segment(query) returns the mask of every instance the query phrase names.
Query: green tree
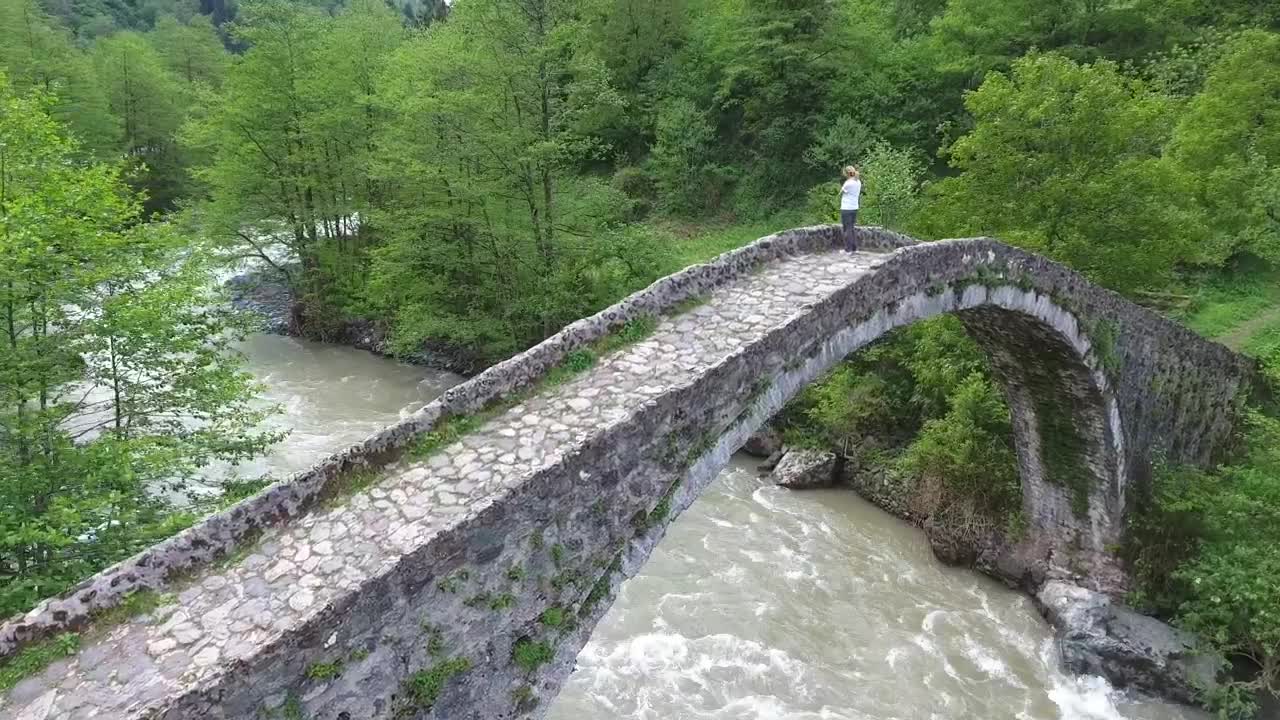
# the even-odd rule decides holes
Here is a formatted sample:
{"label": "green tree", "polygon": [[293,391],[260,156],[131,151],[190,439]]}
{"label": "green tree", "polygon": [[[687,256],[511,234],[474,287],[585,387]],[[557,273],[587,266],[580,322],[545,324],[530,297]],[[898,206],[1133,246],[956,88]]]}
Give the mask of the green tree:
{"label": "green tree", "polygon": [[682,98],[674,98],[662,104],[657,115],[656,137],[650,161],[662,206],[669,211],[679,214],[696,214],[719,209],[729,182],[728,169],[717,162],[715,151],[715,130],[709,117],[689,100]]}
{"label": "green tree", "polygon": [[1280,261],[1280,237],[1275,230],[1280,214],[1274,195],[1280,166],[1280,134],[1275,132],[1280,116],[1280,34],[1254,30],[1235,35],[1220,51],[1220,57],[1209,69],[1203,90],[1193,97],[1180,115],[1168,152],[1180,168],[1193,179],[1191,196],[1211,220],[1212,236],[1201,254],[1201,261],[1217,264],[1236,252],[1250,251],[1273,262]]}
{"label": "green tree", "polygon": [[185,23],[172,16],[164,16],[158,19],[154,30],[145,36],[160,54],[171,71],[189,85],[200,83],[214,89],[220,86],[230,63],[230,57],[210,20],[204,15],[195,15]]}
{"label": "green tree", "polygon": [[601,60],[623,102],[602,132],[603,139],[619,151],[631,162],[640,162],[653,142],[660,88],[670,70],[668,60],[682,46],[689,19],[685,0],[590,0],[582,4],[590,22],[585,29],[593,54]]}
{"label": "green tree", "polygon": [[0,66],[18,90],[38,89],[52,99],[51,113],[70,128],[80,140],[79,149],[104,158],[118,150],[119,120],[109,111],[107,99],[96,77],[92,63],[74,44],[69,33],[45,13],[37,0],[0,0],[0,28],[6,28],[0,35]]}
{"label": "green tree", "polygon": [[207,113],[186,127],[187,144],[211,159],[197,174],[211,196],[202,213],[208,231],[239,252],[277,261],[273,245],[301,263],[301,271],[284,273],[300,302],[295,319],[302,331],[325,338],[331,321],[352,299],[351,283],[360,276],[364,249],[373,232],[364,216],[378,188],[369,175],[370,152],[381,119],[374,102],[374,83],[390,53],[403,39],[403,30],[394,12],[379,2],[360,0],[334,18],[291,3],[269,0],[243,6],[233,34],[251,47],[232,67]]}
{"label": "green tree", "polygon": [[10,615],[167,535],[192,518],[175,506],[201,467],[213,460],[236,461],[261,452],[275,437],[253,430],[267,411],[253,406],[254,386],[229,346],[238,337],[234,320],[218,309],[203,254],[160,224],[138,225],[140,206],[113,166],[77,163],[77,150],[46,113],[50,101],[39,95],[19,96],[0,80],[0,389],[0,591],[0,615]]}
{"label": "green tree", "polygon": [[562,1],[477,0],[457,7],[446,23],[409,43],[388,66],[385,101],[393,116],[381,138],[383,176],[394,190],[375,218],[388,240],[378,251],[370,289],[380,312],[394,316],[398,343],[408,349],[427,338],[448,339],[494,358],[521,349],[653,277],[657,260],[644,233],[622,237],[607,231],[624,214],[627,201],[604,181],[577,173],[580,166],[606,156],[597,132],[601,120],[612,116],[622,101],[606,80],[606,71],[585,42],[575,3]]}
{"label": "green tree", "polygon": [[924,175],[924,165],[918,154],[911,151],[895,148],[884,142],[877,142],[862,159],[861,168],[865,185],[863,205],[865,209],[861,217],[865,216],[867,222],[874,222],[886,227],[899,229],[915,209]]}
{"label": "green tree", "polygon": [[1124,77],[1112,62],[1081,65],[1059,55],[1032,55],[1016,62],[1010,75],[993,74],[965,102],[975,120],[975,128],[949,148],[950,163],[960,174],[935,184],[925,226],[945,236],[970,233],[994,236],[1061,260],[1110,287],[1129,290],[1168,284],[1176,264],[1196,258],[1198,241],[1203,237],[1203,221],[1188,201],[1191,179],[1160,157],[1169,133],[1171,110],[1167,99],[1150,93],[1142,84]]}
{"label": "green tree", "polygon": [[98,41],[93,48],[93,59],[98,80],[107,96],[109,109],[121,122],[121,145],[137,176],[137,187],[146,193],[146,210],[153,211],[170,208],[186,193],[186,170],[175,136],[185,117],[184,96],[178,81],[159,55],[141,34],[123,31]]}
{"label": "green tree", "polygon": [[740,177],[737,208],[748,215],[775,210],[799,198],[808,185],[796,180],[814,176],[804,163],[804,153],[812,144],[825,112],[831,80],[837,72],[834,53],[839,45],[832,31],[836,4],[828,0],[746,0],[740,9],[730,6],[721,10],[722,33],[711,54],[719,70],[714,98],[721,115],[721,127],[728,129],[735,153],[749,170]]}

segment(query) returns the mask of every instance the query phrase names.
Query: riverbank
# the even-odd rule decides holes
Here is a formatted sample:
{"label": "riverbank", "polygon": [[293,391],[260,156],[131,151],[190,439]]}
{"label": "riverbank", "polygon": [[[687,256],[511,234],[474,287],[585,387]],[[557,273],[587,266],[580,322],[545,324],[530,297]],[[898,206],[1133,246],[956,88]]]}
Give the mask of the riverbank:
{"label": "riverbank", "polygon": [[309,338],[302,330],[294,294],[279,273],[270,269],[245,272],[230,278],[225,284],[232,306],[239,310],[251,313],[261,319],[261,329],[263,333],[310,339],[366,351],[401,362],[470,377],[484,370],[487,364],[479,357],[462,349],[441,343],[425,342],[414,352],[398,353],[392,349],[388,330],[383,324],[369,318],[349,318],[331,324],[324,338]]}
{"label": "riverbank", "polygon": [[845,488],[891,515],[921,530],[936,558],[947,566],[972,569],[1028,596],[1055,631],[1055,644],[1063,668],[1078,675],[1103,677],[1115,687],[1187,705],[1199,706],[1206,690],[1214,687],[1220,660],[1210,653],[1197,653],[1198,641],[1191,635],[1128,608],[1105,595],[1063,581],[1025,573],[1023,562],[1008,562],[1014,547],[1005,533],[994,529],[963,535],[935,520],[922,506],[918,492],[909,479],[888,471],[883,464],[860,462],[841,453],[801,449],[789,451],[781,445],[782,432],[768,428],[750,441],[746,449],[765,461],[760,467],[776,485],[796,489]]}

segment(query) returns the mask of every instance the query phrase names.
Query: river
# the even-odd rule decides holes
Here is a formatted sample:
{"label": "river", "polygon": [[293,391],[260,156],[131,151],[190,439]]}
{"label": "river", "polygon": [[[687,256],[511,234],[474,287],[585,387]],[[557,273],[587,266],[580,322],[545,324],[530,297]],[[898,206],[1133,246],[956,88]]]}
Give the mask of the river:
{"label": "river", "polygon": [[[942,567],[932,556],[922,534],[844,490],[793,492],[770,486],[755,474],[751,460],[739,459],[673,524],[641,574],[627,582],[578,659],[578,669],[550,709],[550,720],[1000,720],[1194,720],[1205,716],[1177,706],[1127,699],[1096,678],[1071,678],[1058,670],[1049,629],[1027,598],[971,571]],[[401,418],[458,381],[458,376],[400,364],[362,351],[261,334],[243,344],[249,368],[266,386],[268,398],[286,410],[271,422],[293,432],[271,455],[239,470],[244,475],[287,475]]]}

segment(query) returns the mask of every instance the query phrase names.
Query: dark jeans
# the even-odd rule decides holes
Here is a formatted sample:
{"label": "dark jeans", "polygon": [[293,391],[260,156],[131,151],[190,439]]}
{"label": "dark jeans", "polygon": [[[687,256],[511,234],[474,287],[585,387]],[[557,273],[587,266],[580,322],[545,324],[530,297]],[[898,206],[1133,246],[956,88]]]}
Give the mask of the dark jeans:
{"label": "dark jeans", "polygon": [[858,210],[841,210],[841,221],[843,233],[844,249],[850,252],[857,252],[857,245],[854,233],[854,229],[856,225]]}

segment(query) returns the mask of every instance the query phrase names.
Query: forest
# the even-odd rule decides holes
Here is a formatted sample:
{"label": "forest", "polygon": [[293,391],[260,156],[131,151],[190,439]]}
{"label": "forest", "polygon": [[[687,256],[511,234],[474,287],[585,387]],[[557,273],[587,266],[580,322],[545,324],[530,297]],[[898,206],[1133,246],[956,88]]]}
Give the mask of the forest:
{"label": "forest", "polygon": [[[266,479],[232,483],[216,498],[186,492],[203,467],[259,455],[278,438],[256,428],[267,413],[233,349],[253,321],[223,309],[212,277],[229,262],[255,257],[275,270],[294,294],[293,331],[328,340],[351,318],[374,319],[404,354],[431,342],[489,363],[507,357],[664,275],[781,228],[835,220],[840,167],[855,162],[866,180],[861,220],[927,238],[989,235],[1059,260],[1096,281],[1257,358],[1268,383],[1280,382],[1280,4],[1263,0],[548,0],[0,0],[0,508],[0,617],[14,614],[263,485]],[[963,530],[1021,531],[1008,410],[981,354],[956,322],[943,319],[905,329],[852,359],[789,408],[782,419],[790,442],[859,450],[864,465],[898,480]],[[1133,501],[1141,505],[1122,552],[1140,585],[1131,602],[1197,633],[1256,672],[1205,699],[1224,717],[1251,717],[1253,690],[1280,688],[1280,421],[1264,401],[1249,411],[1235,452],[1213,471],[1164,466]]]}

